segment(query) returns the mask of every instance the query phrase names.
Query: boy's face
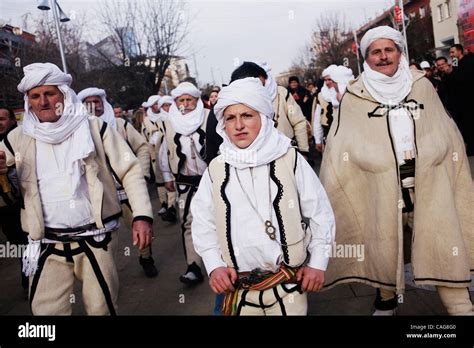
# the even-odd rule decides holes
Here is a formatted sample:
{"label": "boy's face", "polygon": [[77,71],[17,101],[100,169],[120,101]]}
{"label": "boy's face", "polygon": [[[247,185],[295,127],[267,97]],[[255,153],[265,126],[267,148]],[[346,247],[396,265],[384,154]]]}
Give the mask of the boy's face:
{"label": "boy's face", "polygon": [[243,104],[235,104],[226,108],[224,112],[224,122],[225,132],[233,144],[242,149],[244,149],[251,145],[258,135],[261,128],[261,121],[260,114],[251,108]]}

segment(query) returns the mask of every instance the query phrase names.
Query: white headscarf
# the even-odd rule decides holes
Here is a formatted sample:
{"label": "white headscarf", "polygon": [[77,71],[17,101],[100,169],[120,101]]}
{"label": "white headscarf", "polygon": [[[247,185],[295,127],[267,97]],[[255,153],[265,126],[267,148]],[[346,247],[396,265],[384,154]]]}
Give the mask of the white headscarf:
{"label": "white headscarf", "polygon": [[[413,79],[408,63],[403,53],[402,53],[396,73],[392,76],[388,76],[371,69],[367,62],[364,62],[364,71],[362,75],[363,82],[370,95],[381,104],[393,106],[401,103],[411,91]],[[404,152],[410,152],[414,153],[414,135],[413,122],[408,112],[404,107],[389,110],[389,118],[395,141],[395,146],[399,165],[404,164]],[[400,32],[387,26],[383,27],[378,27],[368,31],[361,40],[362,53],[365,55],[366,51],[371,44],[378,39],[390,39],[403,51],[403,38]]]}
{"label": "white headscarf", "polygon": [[350,81],[354,79],[354,77],[353,73],[351,69],[344,66],[337,66],[331,70],[331,74],[330,75],[333,81],[337,83],[338,87],[338,89],[341,94],[342,95],[345,91],[349,82]]}
{"label": "white headscarf", "polygon": [[[332,104],[334,106],[339,106],[339,102],[337,98],[337,92],[334,87],[329,88],[326,84],[325,82],[321,90],[321,95],[323,99],[327,102]],[[332,64],[325,69],[323,70],[322,75],[323,78],[327,76],[333,79],[332,77],[332,73],[337,67],[336,65]]]}
{"label": "white headscarf", "polygon": [[404,52],[404,39],[402,34],[398,31],[388,26],[381,26],[368,30],[361,40],[360,46],[361,52],[364,58],[366,56],[367,50],[374,41],[378,39],[389,39],[393,41],[400,49],[400,51]]}
{"label": "white headscarf", "polygon": [[[22,127],[25,134],[41,141],[51,144],[58,144],[73,136],[81,145],[76,148],[77,156],[81,156],[81,152],[93,151],[94,147],[90,133],[88,122],[88,116],[87,111],[77,97],[75,93],[69,86],[72,81],[71,76],[62,72],[56,65],[49,63],[35,63],[24,67],[24,71],[25,75],[18,86],[18,90],[24,94],[24,104],[25,112]],[[61,116],[57,122],[41,122],[37,117],[30,109],[27,93],[30,89],[43,85],[55,85],[64,94],[64,109]],[[80,137],[75,133],[81,131]]]}
{"label": "white headscarf", "polygon": [[178,133],[187,136],[196,131],[203,123],[205,114],[204,111],[204,106],[200,97],[201,93],[194,85],[188,82],[183,82],[171,91],[171,96],[175,99],[185,94],[188,94],[198,99],[196,107],[194,110],[184,115],[180,111],[175,103],[172,104],[169,111],[168,119],[176,133]]}
{"label": "white headscarf", "polygon": [[172,105],[174,104],[174,100],[173,97],[169,96],[165,96],[161,97],[158,103],[158,107],[160,111],[160,118],[163,119],[167,119],[169,114],[168,112],[161,108],[164,104],[168,104]]}
{"label": "white headscarf", "polygon": [[188,94],[198,99],[201,95],[201,91],[195,86],[192,83],[188,82],[181,82],[176,88],[171,91],[171,95],[174,99],[185,94]]}
{"label": "white headscarf", "polygon": [[100,97],[104,108],[103,113],[100,117],[102,120],[115,129],[117,129],[116,119],[115,116],[114,111],[112,107],[106,98],[106,94],[105,90],[94,87],[90,87],[92,88],[87,88],[78,93],[78,97],[83,103],[86,98],[94,96]]}
{"label": "white headscarf", "polygon": [[278,88],[277,84],[270,73],[272,69],[271,68],[271,67],[266,61],[262,60],[255,60],[253,62],[261,67],[261,68],[265,70],[267,74],[267,78],[265,82],[265,88],[269,94],[271,98],[272,101],[275,100],[277,93],[277,88]]}
{"label": "white headscarf", "polygon": [[[214,107],[214,110],[218,123],[216,130],[219,135],[223,138],[223,142],[220,147],[220,151],[223,155],[226,162],[239,169],[258,166],[266,164],[286,154],[291,145],[291,140],[280,132],[274,126],[273,118],[274,112],[272,102],[267,90],[262,86],[261,81],[257,78],[250,77],[233,81],[229,86],[223,88],[219,94],[218,100]],[[225,132],[224,119],[223,115],[226,108],[235,104],[243,104],[259,112],[262,124],[259,134],[249,147],[242,149],[233,144]]]}
{"label": "white headscarf", "polygon": [[146,112],[150,120],[155,123],[160,119],[159,112],[157,113],[153,112],[152,107],[153,105],[158,103],[161,98],[159,95],[153,95],[148,98],[147,102],[141,104],[145,107],[148,108]]}

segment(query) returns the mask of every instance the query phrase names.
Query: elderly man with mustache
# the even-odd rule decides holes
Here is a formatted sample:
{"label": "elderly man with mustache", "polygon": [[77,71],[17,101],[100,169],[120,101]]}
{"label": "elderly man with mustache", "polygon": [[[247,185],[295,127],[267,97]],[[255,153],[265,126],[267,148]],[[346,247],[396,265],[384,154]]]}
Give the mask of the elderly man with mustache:
{"label": "elderly man with mustache", "polygon": [[[463,140],[457,126],[446,112],[433,86],[421,71],[409,69],[407,60],[402,52],[404,45],[402,34],[389,27],[383,26],[369,30],[361,41],[361,50],[365,57],[364,71],[359,78],[349,83],[345,94],[340,103],[340,111],[330,130],[321,170],[321,178],[334,210],[336,222],[336,245],[364,245],[365,258],[335,257],[329,261],[325,289],[346,282],[361,282],[378,288],[374,315],[395,315],[398,301],[396,296],[405,293],[404,261],[410,259],[415,285],[434,285],[449,315],[472,315],[472,305],[468,289],[474,264],[474,189]],[[411,248],[403,248],[409,244],[411,240]]]}

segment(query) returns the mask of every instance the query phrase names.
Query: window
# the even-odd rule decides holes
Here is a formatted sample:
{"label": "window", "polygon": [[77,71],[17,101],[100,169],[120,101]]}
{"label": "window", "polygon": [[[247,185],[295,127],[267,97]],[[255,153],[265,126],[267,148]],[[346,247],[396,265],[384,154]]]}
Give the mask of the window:
{"label": "window", "polygon": [[443,4],[437,6],[438,12],[438,22],[440,22],[444,19],[443,14]]}
{"label": "window", "polygon": [[445,7],[446,11],[445,12],[446,16],[445,17],[447,18],[451,17],[451,4],[450,0],[447,0],[445,3]]}
{"label": "window", "polygon": [[425,14],[425,9],[424,7],[420,7],[419,12],[420,18],[424,18],[426,13]]}

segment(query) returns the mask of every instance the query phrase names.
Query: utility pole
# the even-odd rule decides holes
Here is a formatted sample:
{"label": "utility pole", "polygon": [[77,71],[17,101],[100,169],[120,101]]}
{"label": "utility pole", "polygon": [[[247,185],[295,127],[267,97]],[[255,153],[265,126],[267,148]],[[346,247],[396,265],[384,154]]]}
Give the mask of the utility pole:
{"label": "utility pole", "polygon": [[405,52],[406,58],[409,63],[409,57],[408,47],[406,31],[405,18],[404,7],[403,0],[399,0],[399,4],[401,12],[402,31],[404,39],[405,39]]}

